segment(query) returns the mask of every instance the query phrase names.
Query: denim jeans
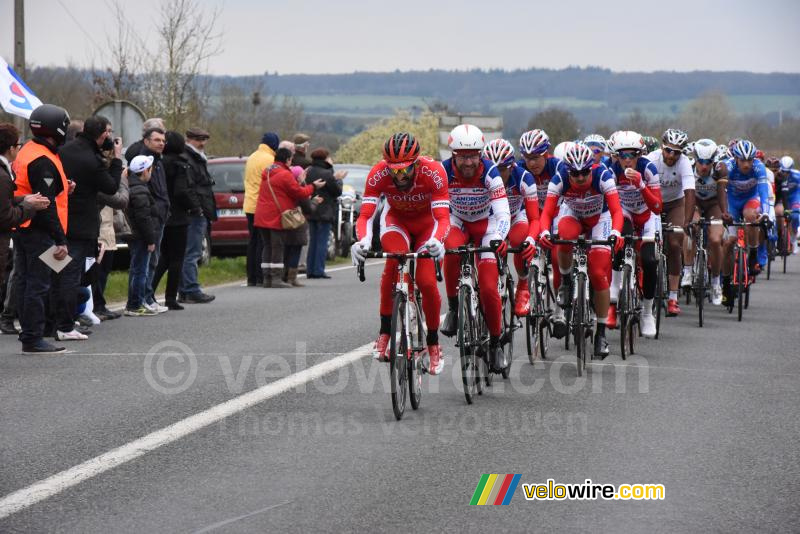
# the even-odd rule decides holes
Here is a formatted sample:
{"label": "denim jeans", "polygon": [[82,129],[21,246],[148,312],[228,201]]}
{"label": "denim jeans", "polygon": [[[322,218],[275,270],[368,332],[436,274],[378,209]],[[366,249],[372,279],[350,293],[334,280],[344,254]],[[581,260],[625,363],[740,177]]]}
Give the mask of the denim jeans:
{"label": "denim jeans", "polygon": [[309,243],[307,257],[307,274],[310,276],[322,276],[325,272],[325,262],[327,254],[329,236],[332,224],[329,222],[313,221],[309,221]]}
{"label": "denim jeans", "polygon": [[185,254],[183,263],[181,281],[179,289],[179,295],[184,296],[190,294],[197,294],[203,291],[198,282],[198,264],[202,254],[202,242],[209,222],[203,214],[198,216],[191,216],[187,232],[187,238]]}
{"label": "denim jeans", "polygon": [[155,245],[155,251],[149,255],[149,260],[146,278],[146,286],[144,296],[144,302],[151,304],[155,303],[155,287],[153,287],[153,281],[155,274],[156,267],[160,257],[160,250],[164,232],[164,224],[161,224],[157,231],[158,231],[157,238]]}
{"label": "denim jeans", "polygon": [[51,285],[51,278],[53,271],[38,257],[55,243],[46,232],[32,230],[18,231],[14,238],[15,263],[14,268],[19,280],[17,295],[17,309],[22,330],[18,339],[25,345],[33,344],[42,340],[45,326],[46,314],[46,302],[48,298]]}
{"label": "denim jeans", "polygon": [[131,310],[135,310],[139,308],[144,304],[146,295],[149,265],[152,254],[147,249],[147,244],[140,240],[130,240],[129,245],[130,263],[129,272],[127,309]]}

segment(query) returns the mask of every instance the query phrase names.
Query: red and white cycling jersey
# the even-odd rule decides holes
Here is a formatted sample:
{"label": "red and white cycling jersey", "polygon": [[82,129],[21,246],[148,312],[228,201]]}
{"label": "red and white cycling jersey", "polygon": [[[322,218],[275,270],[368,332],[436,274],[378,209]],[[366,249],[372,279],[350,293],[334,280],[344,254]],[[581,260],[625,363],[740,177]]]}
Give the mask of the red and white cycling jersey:
{"label": "red and white cycling jersey", "polygon": [[372,222],[380,197],[384,196],[387,206],[383,209],[390,210],[395,218],[407,219],[414,222],[425,219],[435,219],[438,225],[434,236],[442,242],[449,227],[450,202],[445,172],[441,164],[428,157],[420,157],[417,161],[411,189],[403,192],[396,187],[385,161],[381,161],[370,170],[367,179],[360,212],[356,225],[356,233],[359,240],[367,237],[372,238]]}
{"label": "red and white cycling jersey", "polygon": [[473,181],[467,181],[460,177],[450,158],[442,163],[447,175],[452,215],[455,220],[466,222],[474,222],[489,219],[488,233],[494,235],[493,239],[505,239],[510,227],[510,211],[505,186],[496,166],[489,160],[483,159],[479,170],[480,176]]}

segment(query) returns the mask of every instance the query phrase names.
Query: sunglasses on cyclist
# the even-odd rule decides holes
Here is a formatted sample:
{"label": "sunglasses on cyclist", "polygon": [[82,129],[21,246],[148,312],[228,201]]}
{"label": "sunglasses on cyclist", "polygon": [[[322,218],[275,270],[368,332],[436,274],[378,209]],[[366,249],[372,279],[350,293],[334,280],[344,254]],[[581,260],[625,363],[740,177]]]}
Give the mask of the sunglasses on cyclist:
{"label": "sunglasses on cyclist", "polygon": [[680,154],[683,152],[679,149],[675,149],[668,147],[663,147],[663,151],[668,154],[671,155],[675,155]]}
{"label": "sunglasses on cyclist", "polygon": [[569,172],[570,176],[575,177],[581,176],[585,176],[591,173],[591,168],[586,168],[588,169],[579,170],[575,170],[571,169]]}
{"label": "sunglasses on cyclist", "polygon": [[396,169],[389,168],[389,172],[394,176],[398,177],[402,176],[406,176],[412,173],[414,169],[414,163],[408,164],[408,166]]}
{"label": "sunglasses on cyclist", "polygon": [[599,147],[590,147],[592,151],[595,155],[600,153],[603,152],[603,149]]}
{"label": "sunglasses on cyclist", "polygon": [[696,162],[703,165],[709,165],[713,164],[713,159],[697,159]]}
{"label": "sunglasses on cyclist", "polygon": [[620,152],[617,154],[618,158],[624,160],[635,159],[638,157],[638,153],[634,151],[627,151],[625,152]]}

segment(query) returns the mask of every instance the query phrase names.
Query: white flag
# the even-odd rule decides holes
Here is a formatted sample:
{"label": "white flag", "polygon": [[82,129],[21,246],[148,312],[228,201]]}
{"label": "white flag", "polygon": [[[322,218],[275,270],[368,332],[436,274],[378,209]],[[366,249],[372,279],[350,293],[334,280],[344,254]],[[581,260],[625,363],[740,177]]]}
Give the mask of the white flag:
{"label": "white flag", "polygon": [[43,103],[38,99],[17,74],[7,63],[1,56],[0,58],[0,104],[5,111],[11,114],[23,117],[28,119],[34,109]]}

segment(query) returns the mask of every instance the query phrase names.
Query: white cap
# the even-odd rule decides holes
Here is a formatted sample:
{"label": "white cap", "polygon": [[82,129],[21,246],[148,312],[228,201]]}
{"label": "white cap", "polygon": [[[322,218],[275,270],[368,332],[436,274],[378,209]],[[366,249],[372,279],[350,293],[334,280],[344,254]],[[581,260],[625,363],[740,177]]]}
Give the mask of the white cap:
{"label": "white cap", "polygon": [[138,155],[132,159],[129,165],[129,169],[134,173],[139,174],[143,172],[152,166],[154,160],[153,156]]}

